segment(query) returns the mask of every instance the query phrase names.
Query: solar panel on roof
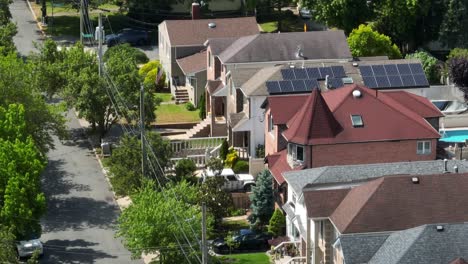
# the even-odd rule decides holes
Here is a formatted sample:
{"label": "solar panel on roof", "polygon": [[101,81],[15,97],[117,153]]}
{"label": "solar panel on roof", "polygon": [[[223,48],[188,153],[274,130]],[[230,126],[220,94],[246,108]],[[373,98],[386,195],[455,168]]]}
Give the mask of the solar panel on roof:
{"label": "solar panel on roof", "polygon": [[294,92],[303,92],[307,91],[306,88],[304,81],[305,80],[291,80]]}
{"label": "solar panel on roof", "polygon": [[306,68],[307,76],[308,74],[308,79],[320,79],[321,77],[320,72],[318,68]]}
{"label": "solar panel on roof", "polygon": [[329,67],[320,67],[319,70],[321,75],[321,79],[325,79],[328,74],[329,78],[332,78],[333,77],[333,73],[331,68]]}
{"label": "solar panel on roof", "polygon": [[384,69],[385,69],[387,75],[396,75],[400,74],[398,72],[397,66],[394,64],[386,64],[388,65],[384,65]]}
{"label": "solar panel on roof", "polygon": [[387,75],[390,85],[390,87],[395,88],[402,87],[403,85],[401,78],[399,75],[389,75],[388,77]]}
{"label": "solar panel on roof", "polygon": [[400,75],[411,75],[411,71],[409,65],[407,64],[398,64],[396,65],[398,69]]}
{"label": "solar panel on roof", "polygon": [[372,67],[370,66],[365,65],[363,66],[359,66],[360,72],[361,72],[361,76],[365,77],[370,76],[374,76],[372,69]]}
{"label": "solar panel on roof", "polygon": [[402,83],[403,81],[403,86],[410,87],[411,87],[415,86],[415,82],[413,76],[411,75],[401,75]]}
{"label": "solar panel on roof", "polygon": [[409,66],[413,75],[420,74],[424,74],[424,72],[421,64],[417,63],[412,63],[410,64],[409,65]]}
{"label": "solar panel on roof", "polygon": [[345,77],[346,75],[345,71],[343,66],[331,66],[332,71],[335,78],[340,77]]}
{"label": "solar panel on roof", "polygon": [[415,83],[416,86],[429,86],[429,83],[425,75],[423,74],[417,74],[413,75],[413,76]]}
{"label": "solar panel on roof", "polygon": [[376,76],[375,78],[377,82],[378,88],[386,88],[390,87],[390,84],[388,79],[387,76]]}
{"label": "solar panel on roof", "polygon": [[294,91],[291,81],[292,80],[285,80],[283,81],[279,81],[279,84],[281,89],[281,93],[290,93]]}
{"label": "solar panel on roof", "polygon": [[375,76],[384,76],[388,75],[386,73],[383,65],[372,65],[372,69],[374,73]]}
{"label": "solar panel on roof", "polygon": [[294,74],[293,69],[281,69],[281,73],[283,78],[283,80],[290,80],[295,79],[295,75]]}
{"label": "solar panel on roof", "polygon": [[307,74],[305,69],[300,68],[298,69],[294,69],[293,71],[296,78],[297,79],[308,79]]}
{"label": "solar panel on roof", "polygon": [[306,79],[308,80],[304,80],[306,91],[312,91],[312,89],[317,89],[319,88],[319,84],[317,80],[315,79]]}
{"label": "solar panel on roof", "polygon": [[340,78],[332,78],[328,79],[328,87],[334,89],[342,87],[344,85],[342,79]]}
{"label": "solar panel on roof", "polygon": [[377,85],[377,81],[376,83],[375,77],[371,76],[367,76],[363,77],[364,84],[368,87],[371,88],[376,88],[378,87]]}
{"label": "solar panel on roof", "polygon": [[278,81],[267,81],[266,83],[267,89],[269,94],[272,94],[281,93],[281,90]]}

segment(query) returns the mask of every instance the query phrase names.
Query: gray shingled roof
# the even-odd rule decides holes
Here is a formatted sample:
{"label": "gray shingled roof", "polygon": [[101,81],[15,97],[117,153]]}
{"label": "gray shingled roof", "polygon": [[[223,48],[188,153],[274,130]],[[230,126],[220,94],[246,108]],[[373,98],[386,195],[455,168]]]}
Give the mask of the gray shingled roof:
{"label": "gray shingled roof", "polygon": [[[423,161],[405,162],[391,163],[369,164],[356,165],[330,166],[294,171],[284,172],[283,175],[287,183],[297,194],[301,193],[303,188],[307,186],[307,188],[325,187],[328,185],[340,184],[364,181],[382,176],[403,174],[418,175],[439,174],[444,172],[444,160],[435,160],[433,161]],[[449,160],[447,167],[449,171],[453,172],[454,165],[458,167],[460,173],[468,172],[468,161]]]}
{"label": "gray shingled roof", "polygon": [[389,236],[390,232],[386,233],[380,233],[358,234],[346,235],[340,236],[340,243],[342,250],[346,263],[354,264],[363,263],[367,263],[374,255],[379,249]]}
{"label": "gray shingled roof", "polygon": [[211,38],[209,39],[205,42],[205,46],[210,46],[212,55],[218,56],[216,55],[218,55],[228,47],[235,41],[239,38],[237,37],[228,37],[224,38]]}
{"label": "gray shingled roof", "polygon": [[[377,264],[403,264],[426,263],[449,263],[457,257],[468,258],[468,223],[458,223],[454,224],[442,224],[444,229],[441,233],[436,230],[436,224],[426,225],[410,229],[392,233],[382,245],[368,263]],[[346,259],[346,263],[353,263],[347,261]]]}

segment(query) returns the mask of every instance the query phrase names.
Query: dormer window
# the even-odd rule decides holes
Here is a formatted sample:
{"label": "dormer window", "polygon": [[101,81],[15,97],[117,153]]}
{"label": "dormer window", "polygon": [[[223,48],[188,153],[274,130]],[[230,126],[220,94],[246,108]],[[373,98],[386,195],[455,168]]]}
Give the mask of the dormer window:
{"label": "dormer window", "polygon": [[353,127],[363,127],[363,123],[362,116],[360,115],[351,115],[351,119]]}
{"label": "dormer window", "polygon": [[293,162],[301,162],[301,163],[305,161],[305,151],[304,146],[291,143],[289,143],[288,146],[288,159],[292,161]]}

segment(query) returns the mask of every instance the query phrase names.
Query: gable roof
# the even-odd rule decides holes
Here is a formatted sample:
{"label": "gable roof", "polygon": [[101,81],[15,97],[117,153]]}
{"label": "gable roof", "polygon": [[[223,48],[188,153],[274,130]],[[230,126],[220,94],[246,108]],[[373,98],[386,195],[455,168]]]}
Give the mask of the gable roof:
{"label": "gable roof", "polygon": [[[343,31],[339,30],[334,30],[330,31],[296,32],[284,33],[274,33],[258,34],[254,36],[248,36],[239,38],[223,51],[219,56],[223,64],[234,63],[265,62],[298,60],[296,53],[299,45],[302,47],[304,57],[308,60],[317,59],[317,60],[338,59],[351,59],[352,57]],[[304,59],[298,58],[302,61]]]}
{"label": "gable roof", "polygon": [[[283,134],[289,141],[299,144],[309,145],[332,144],[379,141],[418,139],[431,139],[440,138],[439,132],[432,127],[420,114],[408,108],[399,101],[402,96],[394,96],[397,100],[383,92],[379,92],[360,85],[349,85],[342,88],[325,92],[317,96],[318,92],[314,90],[301,109],[297,113],[287,124],[288,128]],[[363,127],[354,127],[351,121],[351,115],[360,115],[363,121]],[[353,97],[353,91],[360,91],[360,97]],[[394,95],[402,92],[393,92]],[[403,94],[410,96],[407,92]]]}
{"label": "gable roof", "polygon": [[349,188],[343,188],[339,189],[324,190],[312,191],[308,191],[304,192],[304,201],[312,201],[307,203],[307,216],[317,218],[326,217],[330,216],[337,207],[346,196],[350,190]]}
{"label": "gable roof", "polygon": [[287,122],[288,129],[283,134],[287,141],[304,145],[312,145],[317,138],[334,138],[341,130],[340,124],[335,119],[318,89],[314,89],[302,106],[300,110]]}
{"label": "gable roof", "polygon": [[[237,18],[209,19],[185,20],[166,20],[161,23],[165,23],[171,46],[203,46],[204,42],[210,38],[238,37],[257,34],[259,33],[259,29],[255,17],[239,17]],[[207,25],[210,23],[215,23],[217,27],[211,28]]]}
{"label": "gable roof", "polygon": [[385,94],[391,97],[406,107],[412,110],[425,118],[440,117],[445,116],[441,112],[435,105],[425,98],[406,91],[389,91],[385,93]]}
{"label": "gable roof", "polygon": [[[462,258],[468,258],[468,223],[447,223],[430,224],[392,233],[381,246],[368,263],[377,264],[403,264],[426,263],[441,263],[445,264],[454,263],[468,263]],[[442,225],[445,229],[441,232],[437,232],[436,225]]]}
{"label": "gable roof", "polygon": [[391,232],[381,232],[377,233],[351,234],[341,235],[338,239],[339,243],[343,256],[344,261],[347,263],[359,264],[364,263],[369,263],[369,261],[375,254],[386,240],[390,236]]}
{"label": "gable roof", "polygon": [[293,117],[302,106],[309,96],[306,95],[287,95],[283,96],[271,96],[267,97],[266,101],[270,109],[270,111],[273,117],[273,121],[274,125],[285,124]]}
{"label": "gable roof", "polygon": [[446,222],[451,223],[468,221],[468,212],[465,208],[468,203],[468,197],[466,193],[468,186],[468,174],[438,174],[419,177],[419,183],[415,184],[411,181],[412,176],[390,176],[382,177],[351,189],[329,218],[334,224],[341,234],[352,233],[377,232],[403,230],[425,224]]}
{"label": "gable roof", "polygon": [[286,149],[271,155],[267,155],[266,159],[268,163],[268,167],[272,175],[275,179],[280,185],[285,182],[283,175],[283,172],[294,170],[298,170],[303,169],[303,166],[292,168],[289,165],[287,161],[287,151]]}
{"label": "gable roof", "polygon": [[204,50],[200,52],[183,58],[181,58],[176,60],[185,75],[188,75],[192,73],[196,73],[207,69],[207,52],[208,51]]}

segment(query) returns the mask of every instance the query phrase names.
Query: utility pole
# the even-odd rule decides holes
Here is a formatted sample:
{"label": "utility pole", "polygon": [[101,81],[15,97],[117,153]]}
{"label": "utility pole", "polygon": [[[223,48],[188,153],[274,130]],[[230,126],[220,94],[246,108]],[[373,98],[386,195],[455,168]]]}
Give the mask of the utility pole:
{"label": "utility pole", "polygon": [[102,14],[103,13],[99,12],[98,25],[98,27],[95,34],[96,37],[98,42],[98,61],[99,65],[98,66],[99,72],[99,76],[102,76],[102,70],[103,65],[102,60],[102,47],[103,43],[104,31],[102,25]]}
{"label": "utility pole", "polygon": [[84,32],[83,27],[83,4],[84,6],[83,0],[80,0],[80,41],[83,45],[83,30]]}
{"label": "utility pole", "polygon": [[47,24],[47,11],[46,0],[42,0],[42,5],[41,9],[42,15],[42,24],[45,25]]}
{"label": "utility pole", "polygon": [[207,264],[208,262],[208,254],[207,239],[206,218],[206,203],[204,202],[202,202],[202,248],[202,264]]}
{"label": "utility pole", "polygon": [[141,136],[142,156],[142,168],[143,178],[146,174],[146,169],[147,155],[146,151],[144,125],[145,125],[144,108],[144,89],[143,85],[141,85],[140,94],[140,126]]}

